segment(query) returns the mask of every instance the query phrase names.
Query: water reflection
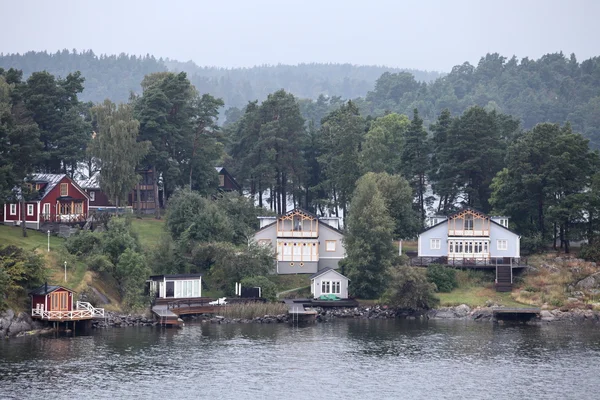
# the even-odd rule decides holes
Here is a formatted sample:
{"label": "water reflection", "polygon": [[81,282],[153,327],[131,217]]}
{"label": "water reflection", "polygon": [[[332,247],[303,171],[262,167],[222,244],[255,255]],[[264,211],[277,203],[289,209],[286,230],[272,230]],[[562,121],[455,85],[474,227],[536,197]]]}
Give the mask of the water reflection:
{"label": "water reflection", "polygon": [[597,377],[600,372],[600,333],[596,327],[553,325],[499,325],[461,321],[344,320],[331,323],[304,326],[244,324],[224,325],[201,323],[189,325],[182,330],[145,327],[103,330],[89,336],[20,338],[0,342],[0,398],[41,398],[51,396],[59,398],[164,398],[176,394],[178,398],[275,398],[312,399],[334,396],[345,398],[470,398],[485,399],[529,397],[538,398],[585,398],[600,389]]}

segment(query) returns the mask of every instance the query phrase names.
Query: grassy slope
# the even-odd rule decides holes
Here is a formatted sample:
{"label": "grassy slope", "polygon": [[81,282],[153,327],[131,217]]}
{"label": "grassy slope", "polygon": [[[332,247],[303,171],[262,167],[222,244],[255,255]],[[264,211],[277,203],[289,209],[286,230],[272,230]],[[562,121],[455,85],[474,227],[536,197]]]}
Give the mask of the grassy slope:
{"label": "grassy slope", "polygon": [[[48,240],[47,234],[41,232],[28,229],[27,232],[28,237],[22,237],[22,227],[16,227],[0,225],[0,245],[12,245],[30,250],[36,248],[40,250],[46,251]],[[51,250],[59,247],[64,241],[64,239],[54,236],[50,236],[50,246]]]}
{"label": "grassy slope", "polygon": [[159,240],[161,235],[164,231],[165,225],[165,220],[163,219],[158,220],[151,216],[145,216],[142,218],[136,218],[132,219],[132,228],[137,233],[143,248],[147,251],[152,249]]}

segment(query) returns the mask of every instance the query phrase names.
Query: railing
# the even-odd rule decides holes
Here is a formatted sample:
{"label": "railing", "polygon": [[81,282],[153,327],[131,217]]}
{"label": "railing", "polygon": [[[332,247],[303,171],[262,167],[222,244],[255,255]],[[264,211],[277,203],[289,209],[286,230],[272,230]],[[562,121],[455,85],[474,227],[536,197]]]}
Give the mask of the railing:
{"label": "railing", "polygon": [[88,216],[84,213],[80,214],[55,214],[51,213],[51,214],[42,213],[40,216],[40,222],[51,222],[66,223],[70,223],[85,222]]}
{"label": "railing", "polygon": [[32,309],[32,317],[38,317],[42,319],[53,319],[66,320],[81,319],[104,318],[104,308],[94,308],[89,302],[77,302],[76,304],[76,309],[69,311],[48,311],[41,308],[36,308]]}
{"label": "railing", "polygon": [[412,266],[426,266],[432,264],[436,264],[459,267],[495,267],[499,265],[509,265],[514,266],[527,265],[527,259],[504,257],[506,258],[500,258],[496,257],[490,258],[469,258],[455,259],[442,256],[444,257],[417,257],[411,258],[410,262]]}

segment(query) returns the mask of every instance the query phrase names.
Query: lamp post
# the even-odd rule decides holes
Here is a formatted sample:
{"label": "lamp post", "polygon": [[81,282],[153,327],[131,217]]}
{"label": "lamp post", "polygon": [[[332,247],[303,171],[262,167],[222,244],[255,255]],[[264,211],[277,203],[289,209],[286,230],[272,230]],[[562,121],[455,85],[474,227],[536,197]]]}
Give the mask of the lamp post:
{"label": "lamp post", "polygon": [[65,261],[64,264],[64,280],[66,283],[67,279],[67,261]]}
{"label": "lamp post", "polygon": [[50,249],[50,230],[48,230],[47,233],[47,250],[49,253]]}

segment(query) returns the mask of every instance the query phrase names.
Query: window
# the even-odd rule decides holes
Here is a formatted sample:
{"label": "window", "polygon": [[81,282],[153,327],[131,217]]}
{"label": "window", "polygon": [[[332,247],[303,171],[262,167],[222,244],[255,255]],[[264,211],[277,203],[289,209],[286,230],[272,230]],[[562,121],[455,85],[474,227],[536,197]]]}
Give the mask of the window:
{"label": "window", "polygon": [[321,284],[321,293],[324,294],[341,294],[341,281],[322,281]]}
{"label": "window", "polygon": [[289,243],[284,243],[283,246],[283,255],[292,255],[292,249]]}
{"label": "window", "polygon": [[488,252],[488,242],[483,242],[483,252],[486,253]]}
{"label": "window", "polygon": [[181,298],[200,297],[200,280],[181,280],[179,281],[174,281],[174,298]]}
{"label": "window", "polygon": [[223,174],[219,174],[219,185],[220,187],[224,187],[225,185],[224,179],[224,175]]}
{"label": "window", "polygon": [[473,230],[473,216],[471,215],[466,215],[465,218],[465,230]]}
{"label": "window", "polygon": [[75,214],[83,214],[83,203],[75,203]]}
{"label": "window", "polygon": [[449,252],[452,253],[454,252],[454,243],[455,242],[451,241],[449,243]]}
{"label": "window", "polygon": [[95,191],[90,191],[89,193],[90,199],[90,201],[94,202],[95,200]]}
{"label": "window", "polygon": [[63,197],[68,196],[68,183],[61,183],[60,186],[60,196]]}
{"label": "window", "polygon": [[10,215],[16,215],[17,211],[16,211],[17,209],[16,204],[10,204]]}
{"label": "window", "polygon": [[500,224],[505,227],[508,228],[508,219],[503,219],[505,218],[501,219],[500,220]]}
{"label": "window", "polygon": [[433,249],[441,249],[441,240],[439,239],[430,239],[430,248]]}
{"label": "window", "polygon": [[508,245],[507,240],[497,240],[497,249],[500,250],[508,250]]}
{"label": "window", "polygon": [[326,240],[326,251],[331,252],[337,251],[336,250],[336,241],[334,240]]}
{"label": "window", "polygon": [[32,204],[27,204],[27,216],[33,216],[34,214],[34,205]]}
{"label": "window", "polygon": [[69,215],[71,212],[70,207],[70,203],[60,203],[60,215]]}
{"label": "window", "polygon": [[45,203],[43,207],[43,213],[45,218],[49,218],[50,216],[50,205],[49,203]]}

